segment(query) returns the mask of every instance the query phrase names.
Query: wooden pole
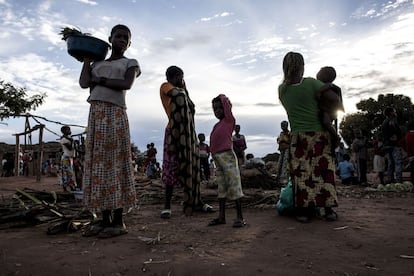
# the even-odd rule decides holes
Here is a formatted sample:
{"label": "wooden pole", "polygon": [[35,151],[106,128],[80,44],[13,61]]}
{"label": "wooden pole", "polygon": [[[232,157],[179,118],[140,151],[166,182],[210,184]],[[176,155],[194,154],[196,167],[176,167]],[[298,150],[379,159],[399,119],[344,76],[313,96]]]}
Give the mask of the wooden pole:
{"label": "wooden pole", "polygon": [[19,175],[19,171],[20,157],[20,142],[19,135],[16,135],[16,143],[15,148],[16,146],[15,155],[15,166],[14,175],[17,176]]}
{"label": "wooden pole", "polygon": [[43,159],[43,133],[44,125],[40,125],[39,132],[39,140],[38,157],[38,165],[36,175],[36,180],[39,182],[41,179],[42,161]]}
{"label": "wooden pole", "polygon": [[[18,175],[19,171],[20,157],[20,144],[19,139],[20,135],[25,135],[25,140],[27,134],[30,134],[30,136],[31,137],[31,133],[36,130],[39,129],[39,141],[38,164],[35,164],[35,162],[32,162],[33,168],[33,174],[34,174],[36,170],[36,177],[37,181],[40,181],[41,177],[41,165],[43,157],[43,128],[46,126],[42,124],[39,124],[30,129],[25,129],[25,131],[21,133],[14,134],[12,134],[16,136],[16,155],[15,170],[16,174],[14,175]],[[33,145],[31,149],[33,153]],[[30,137],[30,140],[31,145],[32,145],[31,141]],[[34,158],[34,156],[31,157]]]}

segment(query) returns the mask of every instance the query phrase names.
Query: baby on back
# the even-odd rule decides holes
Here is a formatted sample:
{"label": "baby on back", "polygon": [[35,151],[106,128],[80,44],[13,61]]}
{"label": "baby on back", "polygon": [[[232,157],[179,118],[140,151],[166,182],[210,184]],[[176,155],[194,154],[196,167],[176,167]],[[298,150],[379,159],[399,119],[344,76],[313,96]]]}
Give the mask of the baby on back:
{"label": "baby on back", "polygon": [[[336,77],[336,72],[334,68],[329,66],[321,68],[317,74],[316,78],[325,84],[320,90],[317,94],[318,104],[319,102],[320,116],[321,122],[325,129],[327,129],[334,140],[335,143],[339,142],[339,138],[337,132],[338,128],[337,123],[337,111],[344,111],[344,105],[343,107],[341,88],[334,84],[333,83]],[[333,126],[333,120],[336,123]]]}

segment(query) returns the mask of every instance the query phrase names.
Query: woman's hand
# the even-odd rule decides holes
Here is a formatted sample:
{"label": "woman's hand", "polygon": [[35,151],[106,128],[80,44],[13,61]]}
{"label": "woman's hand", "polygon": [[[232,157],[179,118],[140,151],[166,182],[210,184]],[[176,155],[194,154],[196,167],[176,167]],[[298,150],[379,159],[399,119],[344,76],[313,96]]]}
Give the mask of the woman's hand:
{"label": "woman's hand", "polygon": [[106,86],[107,80],[107,78],[103,77],[97,77],[93,75],[92,74],[91,81],[91,86],[93,86],[93,87],[97,85],[104,86]]}
{"label": "woman's hand", "polygon": [[83,62],[89,64],[93,62],[93,60],[92,59],[88,57],[84,57]]}
{"label": "woman's hand", "polygon": [[185,93],[184,92],[181,88],[174,87],[176,88],[174,88],[167,92],[168,95],[171,96],[176,96],[181,93]]}
{"label": "woman's hand", "polygon": [[100,77],[97,77],[93,75],[91,77],[91,83],[95,85],[100,83]]}

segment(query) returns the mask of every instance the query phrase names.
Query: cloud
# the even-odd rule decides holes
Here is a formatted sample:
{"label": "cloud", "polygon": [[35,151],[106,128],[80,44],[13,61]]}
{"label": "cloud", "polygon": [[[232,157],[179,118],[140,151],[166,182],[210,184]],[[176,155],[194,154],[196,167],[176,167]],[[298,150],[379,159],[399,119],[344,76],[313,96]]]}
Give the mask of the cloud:
{"label": "cloud", "polygon": [[[81,64],[67,54],[65,44],[58,35],[60,27],[72,24],[74,19],[80,29],[102,39],[106,39],[112,25],[124,21],[134,30],[132,45],[126,56],[137,58],[142,68],[142,73],[126,96],[132,139],[145,146],[152,139],[162,148],[163,131],[167,120],[159,98],[159,87],[165,79],[165,71],[168,66],[175,64],[183,68],[190,94],[196,105],[196,122],[198,130],[209,134],[216,121],[211,108],[211,99],[221,93],[228,95],[234,104],[233,111],[249,139],[249,149],[258,157],[260,152],[271,151],[277,148],[274,139],[277,135],[280,121],[286,119],[286,115],[278,100],[277,88],[283,77],[282,64],[283,57],[289,50],[304,53],[306,63],[305,76],[315,76],[320,67],[332,64],[337,70],[338,76],[336,82],[343,90],[347,111],[354,112],[356,103],[363,97],[375,97],[379,92],[404,93],[409,96],[414,87],[411,74],[414,57],[414,39],[412,32],[414,17],[412,1],[384,1],[378,2],[330,1],[322,12],[314,2],[301,3],[300,7],[278,1],[270,1],[254,3],[235,1],[212,1],[200,8],[200,4],[173,2],[167,4],[151,1],[138,1],[139,7],[127,0],[122,9],[109,1],[29,1],[23,5],[19,2],[0,0],[0,38],[4,41],[0,45],[0,78],[28,88],[31,93],[47,92],[48,96],[45,103],[34,113],[66,123],[86,124],[89,106],[86,100],[89,91],[80,89],[78,82]],[[4,129],[12,129],[14,119]],[[301,13],[301,17],[294,17],[291,13]],[[321,11],[320,17],[312,16]],[[17,123],[19,131],[23,124]]]}
{"label": "cloud", "polygon": [[171,52],[182,51],[194,47],[201,47],[205,46],[209,44],[209,42],[213,40],[213,36],[207,33],[193,32],[185,34],[178,34],[173,37],[165,37],[161,39],[152,41],[150,47],[152,53],[157,53],[162,54],[165,52]]}
{"label": "cloud", "polygon": [[[44,103],[36,110],[36,114],[48,117],[52,116],[58,119],[66,119],[68,123],[73,122],[80,123],[84,125],[87,117],[87,105],[86,101],[87,94],[79,86],[77,80],[78,76],[75,77],[74,72],[55,63],[46,60],[45,57],[34,54],[26,54],[26,55],[15,57],[11,57],[7,59],[0,59],[0,70],[2,79],[19,87],[23,87],[27,88],[28,96],[35,94],[41,94],[45,93],[47,96]],[[65,105],[70,108],[70,114],[66,114],[62,109]],[[11,74],[5,74],[2,72],[9,72]]]}
{"label": "cloud", "polygon": [[99,5],[98,4],[98,3],[94,1],[88,0],[75,0],[81,3],[87,4],[93,6]]}
{"label": "cloud", "polygon": [[212,15],[214,16],[208,17],[204,17],[196,21],[197,22],[206,22],[211,21],[215,19],[231,16],[233,14],[229,12],[221,12],[223,13]]}
{"label": "cloud", "polygon": [[358,8],[356,11],[351,14],[351,18],[358,19],[371,18],[377,18],[381,17],[386,18],[412,5],[412,0],[398,0],[396,1],[388,1],[385,3],[375,3],[372,5],[367,5],[369,6],[364,5]]}

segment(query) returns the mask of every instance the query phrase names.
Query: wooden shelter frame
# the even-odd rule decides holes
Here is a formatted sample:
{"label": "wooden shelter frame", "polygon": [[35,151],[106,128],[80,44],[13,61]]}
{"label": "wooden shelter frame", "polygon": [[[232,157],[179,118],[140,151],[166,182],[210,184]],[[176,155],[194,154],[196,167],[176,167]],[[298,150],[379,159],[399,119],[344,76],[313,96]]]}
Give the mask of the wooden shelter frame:
{"label": "wooden shelter frame", "polygon": [[30,128],[30,125],[28,120],[29,116],[27,114],[26,116],[25,131],[21,133],[14,134],[12,135],[16,137],[16,148],[15,153],[16,151],[15,166],[15,175],[19,175],[20,153],[20,136],[24,135],[24,141],[26,146],[27,141],[26,139],[26,135],[30,134],[29,139],[31,144],[31,133],[37,130],[39,130],[39,138],[37,162],[38,162],[37,166],[35,166],[36,170],[35,172],[36,174],[36,181],[40,182],[41,178],[41,171],[43,156],[43,133],[45,126],[46,125],[40,124],[36,125],[32,128]]}

